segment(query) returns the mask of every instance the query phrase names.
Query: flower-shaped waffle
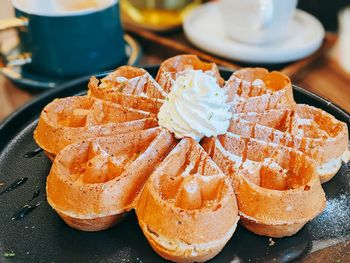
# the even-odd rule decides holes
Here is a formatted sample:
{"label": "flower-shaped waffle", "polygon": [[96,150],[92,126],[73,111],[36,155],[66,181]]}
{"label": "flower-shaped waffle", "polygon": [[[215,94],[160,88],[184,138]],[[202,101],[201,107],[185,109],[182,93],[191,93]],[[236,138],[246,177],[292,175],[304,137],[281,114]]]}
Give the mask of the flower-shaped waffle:
{"label": "flower-shaped waffle", "polygon": [[[151,124],[133,129],[109,133],[110,137],[99,137],[105,135],[101,132],[83,137],[87,139],[69,145],[58,153],[47,181],[48,201],[68,224],[78,229],[94,231],[112,226],[127,210],[135,209],[141,227],[150,244],[158,254],[168,259],[181,262],[205,261],[215,256],[231,237],[235,229],[239,213],[242,225],[255,233],[276,237],[292,235],[325,208],[325,198],[315,166],[337,157],[347,149],[347,129],[344,124],[321,110],[306,105],[296,105],[293,99],[291,81],[280,72],[269,72],[264,69],[244,69],[234,73],[224,86],[215,63],[204,63],[191,54],[168,59],[161,65],[155,81],[145,70],[128,67],[121,67],[99,82],[95,77],[90,81],[88,99],[105,103],[138,115],[131,119],[115,117],[106,122],[99,122],[102,130],[111,130],[105,125],[124,124],[132,128],[131,122],[148,120]],[[176,129],[184,121],[189,128],[192,122],[202,121],[197,127],[207,127],[210,132],[215,128],[211,123],[219,123],[220,119],[227,121],[228,132],[211,135],[199,142],[189,138],[176,140],[174,135],[163,127],[153,128],[157,123],[152,114],[161,112],[164,105],[175,102],[182,91],[188,90],[186,85],[194,82],[196,86],[181,104],[193,95],[193,103],[208,103],[214,98],[212,105],[228,104],[219,109],[228,111],[222,114],[217,110],[197,118],[194,114],[201,114],[202,104],[190,111],[194,118],[180,118],[181,107],[174,108],[178,115]],[[69,104],[65,106],[56,105],[45,108],[39,121],[39,129],[42,122],[63,123],[70,128],[70,119],[81,119],[80,115],[71,110],[58,122],[57,112],[63,111]],[[45,144],[61,141],[62,134],[48,128],[35,135],[37,142],[46,150]],[[209,84],[202,90],[200,84],[209,79]],[[332,139],[336,150],[329,150]],[[48,137],[43,145],[40,137]],[[202,97],[208,95],[203,91],[210,91],[210,97]],[[185,82],[187,75],[193,78]],[[223,89],[227,97],[221,97]],[[94,111],[98,117],[98,106]],[[306,144],[315,145],[316,150]]]}

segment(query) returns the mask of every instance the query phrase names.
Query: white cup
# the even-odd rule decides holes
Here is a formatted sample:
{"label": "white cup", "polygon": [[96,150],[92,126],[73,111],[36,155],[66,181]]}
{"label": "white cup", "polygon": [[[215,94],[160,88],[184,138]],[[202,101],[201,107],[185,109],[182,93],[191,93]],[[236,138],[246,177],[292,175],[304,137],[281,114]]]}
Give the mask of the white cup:
{"label": "white cup", "polygon": [[285,36],[288,31],[288,27],[297,5],[297,0],[221,0],[219,3],[219,7],[223,21],[225,31],[228,36],[229,37],[235,40],[251,44],[265,44],[280,40]]}

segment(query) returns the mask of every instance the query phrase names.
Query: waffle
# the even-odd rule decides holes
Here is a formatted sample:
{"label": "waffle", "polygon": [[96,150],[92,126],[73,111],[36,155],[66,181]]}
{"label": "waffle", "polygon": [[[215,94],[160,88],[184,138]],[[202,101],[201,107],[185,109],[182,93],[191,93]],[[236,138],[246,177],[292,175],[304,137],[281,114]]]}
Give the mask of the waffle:
{"label": "waffle", "polygon": [[237,212],[237,206],[232,187],[229,181],[199,145],[192,139],[183,139],[150,177],[140,198],[136,211],[141,228],[154,250],[164,258],[177,262],[202,262],[210,259],[220,252],[235,230],[238,219]]}
{"label": "waffle", "polygon": [[203,147],[224,173],[232,179],[235,190],[238,205],[241,224],[254,233],[274,237],[280,237],[293,235],[297,232],[309,221],[322,212],[326,204],[326,198],[316,173],[313,160],[303,153],[288,147],[239,136],[229,132],[216,138],[208,138],[203,140]]}
{"label": "waffle", "polygon": [[169,132],[156,128],[140,131],[108,137],[89,139],[70,145],[60,152],[55,159],[47,180],[47,200],[67,224],[76,229],[87,231],[97,231],[111,227],[128,211],[133,208],[139,194],[145,182],[155,167],[167,154],[176,141]]}
{"label": "waffle", "polygon": [[292,87],[290,79],[285,75],[279,72],[275,71],[269,73],[266,69],[260,68],[245,68],[234,72],[224,86],[228,91],[228,100],[232,105],[231,109],[233,113],[252,112],[264,112],[265,110],[290,108],[295,105]]}
{"label": "waffle", "polygon": [[88,94],[89,96],[120,104],[124,106],[149,112],[154,113],[158,112],[163,100],[166,96],[166,93],[147,71],[143,69],[127,66],[122,66],[99,81],[96,77],[92,77],[88,85],[89,89]]}
{"label": "waffle", "polygon": [[177,77],[182,72],[189,69],[194,70],[201,70],[207,74],[216,78],[219,85],[222,86],[224,83],[224,81],[220,75],[218,67],[215,63],[207,63],[200,60],[197,56],[193,55],[179,55],[174,57],[173,57],[166,60],[162,63],[156,77],[156,80],[164,90],[168,93],[170,92],[172,86],[174,81]]}
{"label": "waffle", "polygon": [[113,72],[109,74],[105,77],[101,79],[100,89],[112,89],[125,94],[158,99],[165,99],[166,95],[167,95],[149,73],[143,69],[129,66],[122,66]]}
{"label": "waffle", "polygon": [[[162,257],[177,262],[199,262],[209,260],[219,253],[234,233],[238,220],[247,229],[257,234],[273,237],[291,236],[325,209],[326,200],[321,184],[331,178],[342,164],[340,160],[349,161],[347,125],[322,110],[309,106],[294,103],[291,80],[280,72],[270,72],[261,68],[248,68],[236,71],[225,84],[215,64],[203,62],[193,55],[183,55],[171,58],[162,63],[155,81],[145,70],[131,67],[121,67],[99,81],[95,76],[90,80],[88,96],[76,97],[55,100],[44,108],[34,135],[35,140],[46,151],[52,155],[57,155],[47,180],[47,196],[49,203],[69,226],[86,231],[96,231],[110,227],[120,220],[127,211],[135,209],[140,227],[153,249]],[[176,140],[173,134],[158,126],[156,116],[175,80],[188,69],[201,70],[217,79],[218,84],[228,92],[228,102],[233,116],[227,133],[214,138],[204,138],[200,143],[188,138]],[[330,173],[327,166],[337,165]]]}
{"label": "waffle", "polygon": [[56,99],[44,108],[40,116],[38,124],[34,132],[34,138],[37,144],[52,158],[61,150],[68,145],[83,139],[106,136],[138,130],[151,128],[157,126],[157,122],[154,115],[149,113],[124,107],[117,104],[107,102],[97,99],[85,96],[77,96],[60,99]]}
{"label": "waffle", "polygon": [[230,124],[229,131],[243,136],[255,138],[264,141],[295,148],[303,152],[316,161],[317,167],[317,172],[319,175],[322,183],[329,181],[340,169],[342,160],[348,162],[346,155],[348,152],[348,130],[346,124],[337,120],[331,115],[317,108],[308,105],[298,104],[295,108],[291,109],[277,110],[269,110],[262,113],[246,113],[236,114]]}

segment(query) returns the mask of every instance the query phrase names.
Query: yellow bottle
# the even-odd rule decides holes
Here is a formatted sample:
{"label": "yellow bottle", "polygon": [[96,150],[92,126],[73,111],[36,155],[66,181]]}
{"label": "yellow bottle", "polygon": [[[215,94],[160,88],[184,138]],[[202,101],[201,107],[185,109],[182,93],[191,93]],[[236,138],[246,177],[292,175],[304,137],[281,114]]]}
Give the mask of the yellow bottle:
{"label": "yellow bottle", "polygon": [[165,31],[173,29],[180,26],[182,23],[184,15],[193,8],[200,4],[202,0],[121,0],[121,7],[123,20],[127,23],[133,24],[145,28],[156,31]]}

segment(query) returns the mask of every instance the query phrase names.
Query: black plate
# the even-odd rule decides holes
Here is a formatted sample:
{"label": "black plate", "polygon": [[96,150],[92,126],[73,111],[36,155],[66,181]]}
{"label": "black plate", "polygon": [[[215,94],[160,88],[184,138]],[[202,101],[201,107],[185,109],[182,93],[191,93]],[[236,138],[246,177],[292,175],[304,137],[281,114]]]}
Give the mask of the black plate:
{"label": "black plate", "polygon": [[[130,213],[124,221],[111,229],[95,233],[81,232],[68,227],[50,207],[45,200],[45,181],[51,164],[43,152],[32,158],[24,158],[25,153],[37,148],[32,136],[41,109],[54,98],[73,95],[86,91],[87,79],[81,79],[69,83],[38,98],[15,113],[0,126],[0,180],[7,185],[20,177],[29,177],[28,182],[11,192],[0,196],[0,262],[165,262],[149,246],[138,225],[134,213]],[[307,225],[298,233],[291,237],[280,239],[274,239],[275,244],[270,246],[269,238],[255,235],[239,227],[233,237],[227,244],[223,250],[212,262],[243,262],[250,261],[267,262],[271,261],[284,262],[291,261],[319,248],[331,245],[347,238],[350,233],[350,181],[349,166],[344,165],[334,179],[324,185],[328,201],[327,209],[319,216]],[[300,88],[294,86],[294,94],[297,102],[310,104],[321,108],[350,125],[350,116],[345,112],[330,102]],[[12,222],[11,217],[17,209],[26,203],[31,197],[37,185],[42,191],[37,200],[43,200],[43,204],[23,219]],[[12,258],[5,258],[2,254],[13,250],[16,255]],[[222,70],[222,75],[226,80],[232,72]],[[150,67],[146,70],[155,75],[158,67]]]}

